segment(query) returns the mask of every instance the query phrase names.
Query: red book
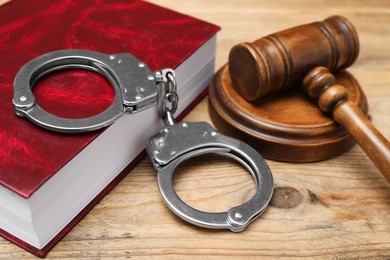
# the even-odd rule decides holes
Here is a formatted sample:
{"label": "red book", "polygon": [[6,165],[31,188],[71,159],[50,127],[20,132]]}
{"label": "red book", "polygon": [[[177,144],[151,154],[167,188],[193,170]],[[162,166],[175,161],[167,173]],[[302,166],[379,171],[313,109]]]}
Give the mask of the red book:
{"label": "red book", "polygon": [[[206,93],[206,87],[213,74],[215,50],[215,33],[219,30],[218,26],[142,1],[116,0],[81,0],[77,1],[49,0],[21,1],[15,0],[0,6],[0,143],[0,234],[14,243],[39,256],[43,256],[106,194],[115,186],[142,157],[147,139],[162,126],[157,105],[135,114],[124,114],[112,125],[102,130],[81,134],[61,134],[42,129],[24,118],[16,117],[12,103],[14,78],[19,69],[30,60],[45,53],[63,49],[86,49],[110,54],[121,53],[130,53],[147,64],[153,71],[169,67],[175,69],[179,90],[179,118],[191,109]],[[103,111],[111,104],[115,93],[104,77],[96,73],[79,70],[67,70],[48,74],[34,86],[34,94],[40,106],[49,112],[62,117],[75,118],[88,117]]]}

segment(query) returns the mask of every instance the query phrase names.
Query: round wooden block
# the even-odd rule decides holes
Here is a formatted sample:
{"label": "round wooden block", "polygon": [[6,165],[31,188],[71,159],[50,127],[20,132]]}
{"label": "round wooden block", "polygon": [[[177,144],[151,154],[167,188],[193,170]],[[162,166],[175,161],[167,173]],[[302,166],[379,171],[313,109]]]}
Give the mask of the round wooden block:
{"label": "round wooden block", "polygon": [[[209,96],[209,111],[211,119],[218,130],[225,134],[240,139],[255,148],[265,158],[281,161],[294,162],[310,162],[328,159],[340,155],[352,147],[355,143],[352,137],[328,115],[324,114],[317,105],[317,101],[310,98],[304,91],[302,87],[295,87],[267,95],[254,102],[247,102],[236,93],[232,85],[227,64],[215,75],[210,87]],[[366,98],[357,81],[352,75],[345,71],[335,74],[337,83],[344,85],[348,89],[349,99],[355,103],[367,115],[368,107]]]}

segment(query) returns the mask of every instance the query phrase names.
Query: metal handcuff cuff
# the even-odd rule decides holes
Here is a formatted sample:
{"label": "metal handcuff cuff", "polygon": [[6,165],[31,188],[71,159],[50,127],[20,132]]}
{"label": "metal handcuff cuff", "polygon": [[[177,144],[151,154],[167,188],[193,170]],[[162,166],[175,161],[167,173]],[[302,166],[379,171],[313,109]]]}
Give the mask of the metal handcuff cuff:
{"label": "metal handcuff cuff", "polygon": [[[16,114],[27,118],[37,125],[53,131],[69,133],[75,133],[95,130],[110,125],[125,112],[134,113],[158,103],[158,84],[162,83],[165,89],[165,95],[160,114],[166,125],[161,131],[150,138],[146,149],[158,173],[158,182],[159,188],[167,205],[176,215],[193,224],[204,227],[216,229],[229,229],[234,232],[243,231],[249,223],[260,215],[266,208],[271,198],[273,191],[273,177],[264,159],[251,147],[240,141],[221,134],[205,122],[187,122],[175,123],[174,114],[178,104],[177,88],[174,71],[170,68],[152,72],[147,65],[130,54],[106,54],[84,50],[61,50],[45,54],[32,60],[23,66],[15,77],[13,102]],[[232,208],[228,212],[218,213],[210,213],[197,210],[191,207],[181,200],[174,190],[172,181],[175,168],[182,162],[190,158],[207,153],[214,153],[232,157],[246,167],[253,177],[256,184],[256,192],[252,199],[242,205]],[[71,68],[82,69],[96,72],[106,77],[115,91],[115,97],[113,103],[103,112],[92,117],[77,119],[70,119],[58,117],[49,113],[36,104],[32,89],[35,83],[46,74],[56,71]]]}

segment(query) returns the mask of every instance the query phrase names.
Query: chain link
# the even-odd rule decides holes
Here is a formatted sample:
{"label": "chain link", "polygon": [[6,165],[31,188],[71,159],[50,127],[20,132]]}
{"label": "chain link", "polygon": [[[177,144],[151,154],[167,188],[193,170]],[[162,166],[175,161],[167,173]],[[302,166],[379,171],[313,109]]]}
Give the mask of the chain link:
{"label": "chain link", "polygon": [[177,84],[173,69],[164,69],[156,73],[158,82],[162,82],[164,87],[164,93],[165,93],[164,97],[160,111],[160,116],[164,121],[166,125],[173,125],[175,122],[173,115],[177,110],[179,98],[177,92]]}

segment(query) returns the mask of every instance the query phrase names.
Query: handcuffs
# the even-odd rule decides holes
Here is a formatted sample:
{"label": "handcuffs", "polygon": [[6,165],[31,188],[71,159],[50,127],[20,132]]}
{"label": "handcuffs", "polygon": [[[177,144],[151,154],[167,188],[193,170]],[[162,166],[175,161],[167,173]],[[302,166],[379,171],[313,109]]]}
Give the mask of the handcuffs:
{"label": "handcuffs", "polygon": [[[159,189],[167,205],[176,215],[189,222],[198,226],[216,229],[228,229],[234,232],[243,231],[249,223],[261,215],[267,206],[272,196],[273,190],[273,178],[270,170],[263,158],[250,146],[240,141],[224,135],[218,132],[206,122],[185,122],[175,123],[174,114],[178,105],[177,89],[174,70],[168,69],[152,72],[147,65],[130,54],[106,54],[85,50],[61,50],[42,55],[32,60],[23,66],[17,74],[14,81],[14,93],[13,102],[15,111],[18,116],[25,117],[39,126],[54,131],[68,133],[76,133],[96,130],[111,124],[124,113],[135,113],[158,103],[159,92],[158,85],[163,84],[164,99],[161,106],[160,115],[166,125],[156,134],[149,139],[146,149],[151,160],[157,171]],[[173,187],[173,174],[177,166],[184,161],[196,156],[211,153],[215,153],[230,157],[241,163],[252,175],[256,184],[256,193],[249,201],[226,212],[218,213],[211,213],[200,211],[189,206],[178,197]],[[51,114],[41,108],[36,102],[32,90],[35,83],[41,78],[51,72],[70,68],[94,71],[104,76],[111,84],[115,92],[114,102],[106,110],[99,114],[88,118],[74,119],[62,118]]]}

